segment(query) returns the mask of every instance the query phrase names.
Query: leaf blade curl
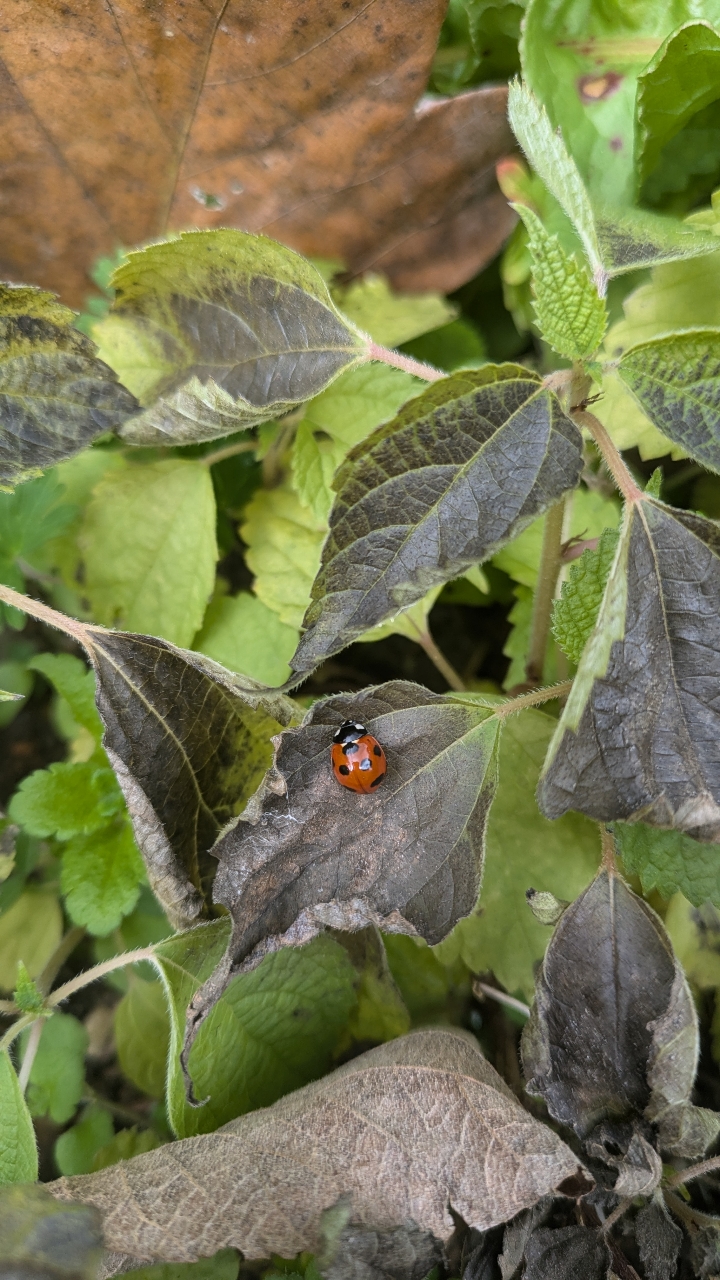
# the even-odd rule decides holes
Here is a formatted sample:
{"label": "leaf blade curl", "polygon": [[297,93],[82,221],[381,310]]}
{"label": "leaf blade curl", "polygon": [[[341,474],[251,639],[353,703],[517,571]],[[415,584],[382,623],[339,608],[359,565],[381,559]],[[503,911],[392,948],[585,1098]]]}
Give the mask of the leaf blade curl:
{"label": "leaf blade curl", "polygon": [[580,434],[536,375],[516,365],[507,364],[458,373],[431,386],[350,453],[335,479],[336,497],[311,604],[305,617],[306,630],[291,665],[296,673],[306,672],[365,632],[420,599],[428,591],[483,560],[578,482],[582,463]]}

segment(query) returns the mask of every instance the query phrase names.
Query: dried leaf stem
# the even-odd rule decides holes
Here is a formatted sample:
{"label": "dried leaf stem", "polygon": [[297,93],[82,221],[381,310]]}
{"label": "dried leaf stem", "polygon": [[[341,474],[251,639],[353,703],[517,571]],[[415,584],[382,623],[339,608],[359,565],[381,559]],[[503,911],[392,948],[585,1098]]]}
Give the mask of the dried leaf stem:
{"label": "dried leaf stem", "polygon": [[627,1197],[621,1201],[602,1224],[602,1231],[605,1235],[634,1203],[634,1197]]}
{"label": "dried leaf stem", "polygon": [[720,1171],[720,1155],[698,1163],[678,1172],[668,1179],[667,1184],[668,1188],[674,1188],[682,1185],[696,1178],[715,1171]]}
{"label": "dried leaf stem", "polygon": [[[87,627],[83,623],[56,611],[35,598],[24,595],[7,586],[0,584],[0,600],[28,614],[32,617],[76,638],[83,645],[87,645]],[[93,627],[93,631],[104,631],[105,628]]]}
{"label": "dried leaf stem", "polygon": [[410,357],[371,342],[368,349],[370,359],[385,363],[426,381],[431,382],[446,378],[446,373],[422,362],[417,361]]}
{"label": "dried leaf stem", "polygon": [[706,1226],[720,1228],[720,1218],[705,1214],[687,1204],[671,1190],[665,1189],[662,1194],[668,1208],[687,1226],[701,1227]]}
{"label": "dried leaf stem", "polygon": [[564,498],[548,510],[546,514],[539,571],[533,606],[530,642],[526,666],[526,678],[528,683],[537,685],[542,681],[554,599],[562,563],[562,538],[565,504]]}
{"label": "dried leaf stem", "polygon": [[611,875],[617,874],[616,855],[615,839],[613,835],[604,824],[599,824],[601,835],[602,863]]}
{"label": "dried leaf stem", "polygon": [[473,983],[473,993],[477,995],[480,993],[484,996],[489,997],[499,1003],[520,1013],[526,1018],[530,1016],[530,1007],[522,1001],[484,983],[476,979]]}
{"label": "dried leaf stem", "polygon": [[511,699],[497,706],[493,710],[494,715],[501,718],[533,706],[539,705],[553,699],[565,697],[571,690],[573,681],[567,681],[559,684],[532,691]]}
{"label": "dried leaf stem", "polygon": [[634,502],[642,498],[642,491],[636,483],[604,426],[594,414],[581,407],[570,409],[570,415],[577,424],[585,427],[593,438],[620,492],[627,501]]}

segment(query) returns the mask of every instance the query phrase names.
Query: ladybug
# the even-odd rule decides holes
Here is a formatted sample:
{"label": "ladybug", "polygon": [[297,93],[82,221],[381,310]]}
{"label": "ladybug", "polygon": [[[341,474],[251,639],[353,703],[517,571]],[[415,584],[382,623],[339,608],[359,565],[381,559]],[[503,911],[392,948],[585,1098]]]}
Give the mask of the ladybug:
{"label": "ladybug", "polygon": [[385,754],[381,746],[362,724],[354,721],[345,721],[334,734],[331,752],[332,767],[336,779],[343,786],[357,792],[367,793],[377,788],[385,777],[387,766]]}

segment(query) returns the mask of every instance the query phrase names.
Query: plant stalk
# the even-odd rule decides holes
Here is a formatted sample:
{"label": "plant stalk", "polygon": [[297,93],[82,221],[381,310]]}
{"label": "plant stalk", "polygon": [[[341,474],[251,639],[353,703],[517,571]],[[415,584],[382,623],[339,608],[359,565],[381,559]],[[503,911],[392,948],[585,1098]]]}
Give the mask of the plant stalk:
{"label": "plant stalk", "polygon": [[418,631],[417,641],[424,651],[447,682],[450,688],[458,692],[466,692],[466,687],[458,673],[439,648],[427,628],[423,631]]}
{"label": "plant stalk", "polygon": [[154,946],[148,946],[112,958],[78,975],[54,991],[47,999],[46,1007],[53,1008],[68,998],[77,991],[115,970],[143,960],[151,960],[155,951]]}
{"label": "plant stalk", "polygon": [[528,1005],[521,1001],[484,983],[479,980],[475,980],[473,984],[473,994],[481,993],[485,997],[489,997],[499,1003],[520,1013],[527,1018],[530,1016],[530,1009]]}
{"label": "plant stalk", "polygon": [[105,628],[93,625],[89,627],[79,621],[63,615],[35,598],[26,596],[3,584],[0,584],[0,601],[12,606],[34,618],[76,638],[80,643],[87,647],[88,641],[88,631],[105,632]]}
{"label": "plant stalk", "polygon": [[380,345],[371,342],[369,346],[369,359],[385,363],[426,381],[433,382],[447,377],[446,373],[422,362],[416,360],[399,352],[388,349]]}
{"label": "plant stalk", "polygon": [[511,699],[493,709],[493,714],[500,718],[523,710],[529,707],[535,706],[551,700],[565,697],[571,690],[573,681],[567,681],[563,683],[532,691]]}
{"label": "plant stalk", "polygon": [[643,495],[604,426],[595,415],[585,409],[579,407],[570,409],[570,415],[575,422],[587,429],[593,438],[612,476],[619,491],[628,502],[635,502],[642,499]]}
{"label": "plant stalk", "polygon": [[252,439],[224,447],[211,452],[198,459],[201,463],[207,467],[211,467],[217,463],[237,455],[255,450],[258,446],[257,440]]}
{"label": "plant stalk", "polygon": [[18,1082],[21,1093],[25,1093],[39,1045],[45,1020],[43,1017],[38,1017],[32,1026],[28,1039],[26,1050],[18,1077]]}
{"label": "plant stalk", "polygon": [[696,1178],[715,1171],[720,1171],[720,1155],[703,1161],[678,1172],[671,1177],[667,1183],[668,1188],[674,1188],[682,1185]]}
{"label": "plant stalk", "polygon": [[529,684],[539,685],[542,681],[552,613],[552,607],[561,566],[562,538],[565,503],[563,499],[548,510],[545,521],[540,565],[533,606],[530,642],[526,667],[526,679]]}

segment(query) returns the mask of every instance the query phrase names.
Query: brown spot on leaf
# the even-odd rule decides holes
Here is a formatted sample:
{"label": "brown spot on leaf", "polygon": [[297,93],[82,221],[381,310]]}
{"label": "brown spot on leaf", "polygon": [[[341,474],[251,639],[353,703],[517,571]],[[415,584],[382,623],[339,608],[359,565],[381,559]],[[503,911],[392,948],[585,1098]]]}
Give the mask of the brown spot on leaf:
{"label": "brown spot on leaf", "polygon": [[602,75],[591,74],[580,77],[577,83],[579,96],[583,103],[593,103],[607,99],[617,91],[624,77],[614,72],[607,72]]}

